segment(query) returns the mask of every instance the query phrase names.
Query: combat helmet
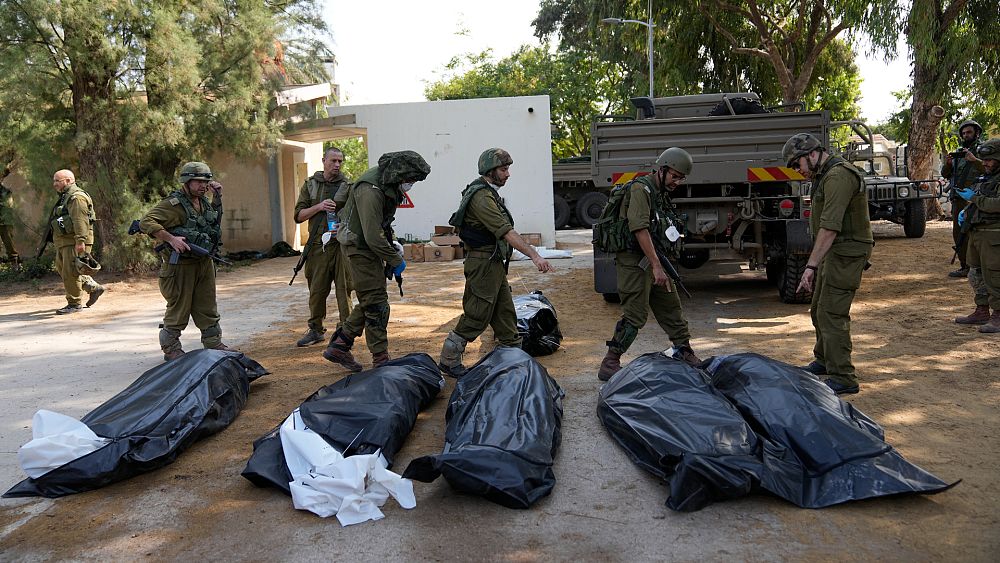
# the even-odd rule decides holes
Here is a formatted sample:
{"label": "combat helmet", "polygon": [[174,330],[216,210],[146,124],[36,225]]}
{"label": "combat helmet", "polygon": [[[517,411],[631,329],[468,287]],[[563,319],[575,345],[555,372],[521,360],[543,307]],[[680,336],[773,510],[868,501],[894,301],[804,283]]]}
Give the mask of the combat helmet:
{"label": "combat helmet", "polygon": [[788,167],[792,167],[793,163],[801,157],[806,155],[816,150],[825,150],[820,141],[814,135],[807,133],[800,133],[794,135],[787,140],[782,149],[782,156]]}
{"label": "combat helmet", "polygon": [[194,179],[205,180],[213,180],[213,175],[209,167],[206,163],[194,161],[184,164],[180,172],[179,179],[180,183],[185,184],[189,181]]}
{"label": "combat helmet", "polygon": [[84,254],[80,255],[75,258],[75,267],[80,275],[89,275],[100,271],[102,267],[98,262],[89,252],[85,252]]}
{"label": "combat helmet", "polygon": [[478,162],[478,170],[480,175],[485,175],[494,169],[503,166],[507,166],[513,163],[513,159],[506,150],[499,148],[489,148],[480,155]]}
{"label": "combat helmet", "polygon": [[978,151],[978,156],[983,160],[990,159],[1000,161],[1000,138],[992,138],[981,144]]}
{"label": "combat helmet", "polygon": [[960,137],[963,128],[970,126],[974,128],[976,137],[978,137],[982,134],[983,130],[982,126],[978,122],[974,120],[969,119],[964,121],[958,126],[957,131]]}
{"label": "combat helmet", "polygon": [[655,167],[659,168],[666,166],[686,176],[691,174],[693,167],[693,162],[692,158],[688,152],[678,147],[672,147],[663,151],[659,156],[655,162]]}

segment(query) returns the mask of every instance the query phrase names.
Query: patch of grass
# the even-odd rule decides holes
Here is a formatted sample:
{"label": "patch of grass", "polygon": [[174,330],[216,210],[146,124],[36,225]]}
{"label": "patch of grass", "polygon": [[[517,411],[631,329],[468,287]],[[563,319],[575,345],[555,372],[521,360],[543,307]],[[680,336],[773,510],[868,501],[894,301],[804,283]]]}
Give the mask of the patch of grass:
{"label": "patch of grass", "polygon": [[19,266],[11,263],[4,263],[0,264],[0,282],[25,282],[40,279],[46,275],[53,272],[53,256],[44,256],[39,259],[30,258],[22,261]]}

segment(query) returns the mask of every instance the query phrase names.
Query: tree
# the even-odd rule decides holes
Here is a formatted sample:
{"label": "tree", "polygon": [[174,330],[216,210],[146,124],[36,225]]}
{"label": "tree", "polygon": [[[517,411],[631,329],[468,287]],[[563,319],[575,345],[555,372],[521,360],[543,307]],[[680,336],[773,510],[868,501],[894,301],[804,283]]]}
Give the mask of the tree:
{"label": "tree", "polygon": [[304,21],[309,30],[320,30],[315,0],[270,0],[260,3],[225,0],[135,0],[127,3],[102,0],[0,0],[0,108],[15,110],[0,115],[0,131],[35,185],[46,186],[54,168],[73,167],[94,198],[102,262],[113,267],[131,266],[142,259],[130,250],[124,231],[142,202],[167,192],[179,164],[186,159],[207,159],[214,151],[225,150],[241,156],[261,154],[277,140],[280,124],[272,96],[284,73],[273,71],[276,39]]}
{"label": "tree", "polygon": [[590,153],[590,125],[595,115],[626,111],[617,89],[622,75],[619,65],[603,62],[589,54],[573,49],[552,53],[548,44],[538,47],[523,46],[513,54],[495,62],[490,51],[453,58],[446,66],[447,76],[426,86],[425,95],[428,100],[435,100],[534,95],[549,95],[553,129],[552,150],[554,159]]}

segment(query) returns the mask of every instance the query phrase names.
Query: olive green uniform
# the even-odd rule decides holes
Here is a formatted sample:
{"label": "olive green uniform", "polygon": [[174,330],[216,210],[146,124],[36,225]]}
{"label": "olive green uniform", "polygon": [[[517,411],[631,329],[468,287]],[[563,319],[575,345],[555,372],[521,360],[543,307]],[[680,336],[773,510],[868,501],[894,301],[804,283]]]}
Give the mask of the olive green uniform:
{"label": "olive green uniform", "polygon": [[[160,253],[162,262],[158,281],[161,294],[166,301],[166,309],[160,334],[160,345],[165,354],[181,349],[180,334],[186,328],[190,317],[201,332],[201,342],[206,349],[221,346],[222,334],[216,299],[216,274],[214,262],[210,257],[185,253],[180,256],[177,264],[169,264],[168,259],[173,250],[168,246]],[[175,236],[183,236],[188,241],[209,250],[216,250],[221,240],[220,224],[222,211],[221,200],[212,205],[207,198],[200,197],[201,211],[196,210],[191,201],[182,191],[176,191],[159,203],[142,218],[139,229],[150,236],[163,228]]]}
{"label": "olive green uniform", "polygon": [[952,180],[951,185],[953,189],[949,192],[949,199],[951,203],[951,211],[953,226],[953,239],[957,248],[956,252],[963,270],[968,267],[967,258],[968,238],[962,242],[960,226],[958,222],[958,214],[968,205],[967,201],[957,195],[956,190],[967,188],[975,184],[978,176],[985,172],[982,162],[969,162],[963,158],[958,160],[951,164],[946,161],[941,171],[941,176]]}
{"label": "olive green uniform", "polygon": [[390,312],[385,273],[386,265],[393,268],[401,264],[403,260],[389,241],[395,239],[391,227],[397,207],[402,199],[402,194],[395,183],[382,185],[378,166],[365,172],[350,189],[341,219],[340,229],[338,235],[342,250],[349,260],[352,279],[359,303],[342,323],[342,329],[349,338],[355,338],[364,332],[368,347],[372,354],[379,354],[388,352],[387,328]]}
{"label": "olive green uniform", "polygon": [[521,339],[517,331],[517,319],[511,291],[507,278],[507,266],[513,250],[503,237],[513,229],[513,220],[497,190],[482,178],[478,178],[465,188],[461,204],[453,221],[458,224],[459,232],[467,250],[463,268],[466,281],[463,299],[463,311],[453,332],[467,341],[472,341],[481,335],[487,326],[492,327],[496,340],[503,346],[520,347]]}
{"label": "olive green uniform", "polygon": [[851,358],[850,310],[856,291],[860,286],[863,272],[871,255],[874,242],[869,218],[867,196],[862,172],[839,157],[829,157],[821,167],[813,183],[810,225],[814,240],[821,228],[837,232],[837,237],[818,268],[811,304],[811,316],[816,335],[814,354],[816,361],[825,366],[829,378],[843,385],[854,386],[858,381]]}
{"label": "olive green uniform", "polygon": [[[324,325],[327,309],[327,300],[333,285],[339,313],[338,327],[349,317],[352,307],[350,293],[353,289],[347,258],[342,252],[340,243],[334,237],[324,246],[321,239],[328,226],[326,212],[319,212],[312,216],[308,221],[309,237],[306,247],[303,251],[307,253],[304,269],[309,291],[309,328],[322,334],[325,330]],[[293,216],[298,223],[299,212],[313,206],[326,199],[332,199],[340,210],[346,202],[349,182],[347,178],[339,174],[328,182],[320,170],[306,181],[300,190]]]}
{"label": "olive green uniform", "polygon": [[1000,172],[980,177],[974,187],[976,192],[970,200],[966,219],[970,223],[968,262],[971,267],[970,274],[978,268],[981,273],[986,292],[975,291],[975,302],[977,306],[988,306],[995,311],[1000,310]]}
{"label": "olive green uniform", "polygon": [[3,245],[8,259],[16,261],[20,258],[13,244],[12,230],[13,224],[13,193],[0,183],[0,241]]}
{"label": "olive green uniform", "polygon": [[[626,352],[646,322],[650,308],[657,322],[677,348],[690,346],[690,334],[687,321],[684,316],[678,292],[669,288],[655,285],[652,268],[642,269],[639,264],[644,256],[637,242],[633,240],[633,250],[617,252],[615,258],[618,292],[621,299],[622,316],[616,326],[614,336],[607,344],[614,353]],[[633,180],[628,187],[621,209],[621,217],[627,219],[629,231],[633,233],[645,229],[649,231],[651,237],[660,237],[661,248],[670,248],[670,242],[665,240],[666,219],[674,216],[673,206],[666,191],[656,187],[652,174]]]}
{"label": "olive green uniform", "polygon": [[50,215],[50,226],[52,230],[53,243],[56,249],[54,267],[63,280],[67,302],[71,306],[82,306],[82,291],[91,293],[101,286],[89,275],[80,275],[76,267],[76,258],[75,245],[79,242],[84,243],[86,252],[91,252],[94,241],[93,225],[95,218],[93,203],[89,195],[75,184],[69,184],[61,193]]}

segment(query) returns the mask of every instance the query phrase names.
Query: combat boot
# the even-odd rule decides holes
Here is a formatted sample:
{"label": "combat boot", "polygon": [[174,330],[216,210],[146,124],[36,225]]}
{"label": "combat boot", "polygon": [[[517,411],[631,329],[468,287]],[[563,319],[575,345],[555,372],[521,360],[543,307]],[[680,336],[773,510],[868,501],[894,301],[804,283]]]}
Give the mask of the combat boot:
{"label": "combat boot", "polygon": [[64,307],[56,310],[56,314],[60,315],[76,313],[82,311],[82,305],[69,305],[69,304]]}
{"label": "combat boot", "polygon": [[693,367],[698,367],[702,362],[702,360],[696,356],[692,349],[689,345],[685,345],[674,348],[676,349],[672,357],[675,359],[682,361]]}
{"label": "combat boot", "polygon": [[385,352],[376,353],[372,355],[373,364],[373,368],[377,368],[381,367],[391,359],[389,354],[386,350]]}
{"label": "combat boot", "polygon": [[183,356],[185,352],[181,348],[177,348],[164,353],[164,362],[169,362]]}
{"label": "combat boot", "polygon": [[948,276],[954,278],[967,278],[969,274],[969,266],[963,266],[959,269],[948,273]]}
{"label": "combat boot", "polygon": [[363,368],[354,358],[350,351],[353,346],[355,337],[350,337],[341,329],[337,329],[323,353],[323,357],[329,361],[336,363],[346,368],[352,372],[360,372]]}
{"label": "combat boot", "polygon": [[214,346],[207,348],[209,349],[223,351],[237,351],[230,348],[224,344],[220,342],[220,343]]}
{"label": "combat boot", "polygon": [[467,345],[469,342],[454,332],[449,332],[443,346],[438,365],[440,371],[446,375],[457,378],[462,377],[467,372],[467,368],[462,364],[462,356]]}
{"label": "combat boot", "polygon": [[598,374],[598,379],[601,381],[607,381],[619,371],[622,369],[620,362],[623,352],[615,349],[609,348],[600,366]]}
{"label": "combat boot", "polygon": [[296,344],[299,347],[305,347],[323,341],[325,330],[320,331],[312,328],[309,328],[301,339],[298,340]]}
{"label": "combat boot", "polygon": [[978,306],[977,304],[975,311],[971,314],[967,316],[955,318],[954,322],[958,324],[971,325],[984,325],[991,320],[989,308],[988,306]]}
{"label": "combat boot", "polygon": [[994,310],[987,323],[979,327],[978,331],[981,333],[993,334],[994,333],[1000,333],[1000,310]]}
{"label": "combat boot", "polygon": [[104,286],[99,286],[89,293],[89,297],[85,305],[89,308],[95,304],[98,300],[106,291]]}

